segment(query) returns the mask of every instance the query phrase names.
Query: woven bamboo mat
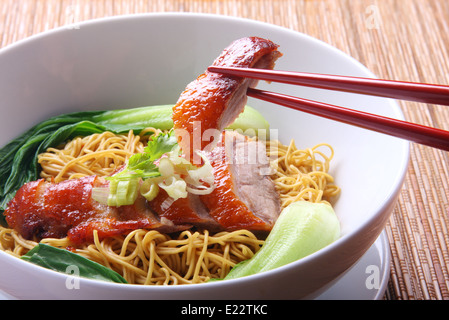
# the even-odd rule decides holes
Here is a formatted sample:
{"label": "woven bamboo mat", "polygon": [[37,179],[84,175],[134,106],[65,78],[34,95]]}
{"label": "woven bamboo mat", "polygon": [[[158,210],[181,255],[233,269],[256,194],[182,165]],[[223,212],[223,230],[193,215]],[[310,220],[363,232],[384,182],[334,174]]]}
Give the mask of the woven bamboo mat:
{"label": "woven bamboo mat", "polygon": [[[324,41],[351,55],[372,70],[378,77],[401,80],[449,84],[449,2],[445,0],[328,0],[152,0],[145,1],[79,0],[1,0],[0,5],[0,47],[4,47],[28,36],[60,26],[68,25],[90,19],[122,14],[149,12],[202,12],[243,17],[275,24],[308,34]],[[404,186],[393,214],[386,228],[386,233],[389,239],[392,260],[389,285],[384,299],[449,299],[449,235],[448,231],[449,163],[448,153],[417,145],[412,145],[410,165]],[[400,103],[407,120],[449,130],[449,108],[415,103]]]}

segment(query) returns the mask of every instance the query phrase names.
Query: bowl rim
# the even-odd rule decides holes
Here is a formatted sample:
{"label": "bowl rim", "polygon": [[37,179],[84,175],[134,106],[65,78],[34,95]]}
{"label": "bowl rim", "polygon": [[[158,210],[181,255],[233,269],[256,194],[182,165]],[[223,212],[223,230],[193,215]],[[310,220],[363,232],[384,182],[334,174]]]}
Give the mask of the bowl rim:
{"label": "bowl rim", "polygon": [[[245,23],[272,29],[299,37],[306,41],[316,44],[349,61],[356,66],[358,70],[363,71],[367,77],[377,78],[367,67],[353,57],[339,49],[321,40],[304,33],[282,26],[248,18],[209,13],[181,12],[150,12],[146,13],[135,13],[102,17],[85,20],[76,23],[80,28],[102,24],[127,22],[128,20],[141,19],[202,19],[235,23]],[[216,281],[200,284],[206,287],[224,286],[231,285],[236,281],[240,283],[256,280],[260,277],[270,276],[288,270],[296,268],[298,264],[307,264],[318,256],[331,251],[347,242],[368,227],[381,213],[394,202],[407,173],[410,154],[410,142],[403,140],[400,151],[403,156],[401,160],[401,169],[395,177],[393,186],[390,193],[373,215],[361,224],[360,228],[343,235],[333,243],[299,260],[269,271],[241,278],[223,281]],[[130,284],[115,283],[86,278],[79,278],[83,282],[102,286],[106,289],[111,288],[124,288],[144,291],[173,290],[189,290],[193,287],[198,288],[198,284],[187,284],[171,286],[149,286]],[[30,43],[57,33],[70,32],[69,25],[64,25],[37,33],[0,48],[0,56]],[[25,264],[30,270],[46,273],[50,276],[67,278],[67,274],[50,270],[17,258],[0,250],[0,259],[14,259],[15,263]],[[396,118],[403,120],[404,114],[395,100],[387,99]]]}

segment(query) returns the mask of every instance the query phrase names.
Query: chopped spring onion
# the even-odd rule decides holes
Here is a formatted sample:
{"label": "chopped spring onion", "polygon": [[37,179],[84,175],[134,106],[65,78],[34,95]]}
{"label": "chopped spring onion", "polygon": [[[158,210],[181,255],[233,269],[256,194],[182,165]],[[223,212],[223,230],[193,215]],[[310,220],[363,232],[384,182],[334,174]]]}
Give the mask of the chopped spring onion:
{"label": "chopped spring onion", "polygon": [[207,158],[201,155],[204,161],[204,165],[200,167],[195,166],[181,156],[180,151],[174,131],[172,130],[167,133],[161,133],[151,139],[148,144],[143,153],[135,154],[129,159],[126,167],[120,172],[110,177],[105,178],[109,181],[109,187],[94,188],[92,195],[93,199],[99,202],[107,204],[111,206],[120,206],[133,204],[139,193],[150,201],[156,197],[160,188],[166,191],[173,201],[182,198],[186,198],[189,192],[196,194],[209,194],[214,188],[214,178],[212,168]]}
{"label": "chopped spring onion", "polygon": [[133,204],[137,198],[138,194],[139,181],[136,177],[132,179],[128,180],[110,181],[110,195],[107,204],[110,206],[117,206]]}
{"label": "chopped spring onion", "polygon": [[193,194],[202,195],[211,193],[215,189],[214,180],[213,169],[211,165],[209,160],[202,154],[200,154],[204,162],[203,166],[193,169],[187,171],[188,176],[185,179],[188,184],[187,187],[187,191]]}
{"label": "chopped spring onion", "polygon": [[158,165],[159,171],[162,177],[170,177],[174,175],[175,174],[175,170],[174,165],[168,158],[161,158]]}
{"label": "chopped spring onion", "polygon": [[156,197],[159,191],[159,187],[158,184],[154,183],[149,180],[146,180],[141,184],[140,191],[142,195],[146,200],[151,201]]}
{"label": "chopped spring onion", "polygon": [[169,196],[175,200],[179,199],[180,198],[185,198],[187,197],[186,182],[182,179],[181,179],[179,175],[173,175],[169,177],[168,177],[158,184],[158,186],[165,190]]}

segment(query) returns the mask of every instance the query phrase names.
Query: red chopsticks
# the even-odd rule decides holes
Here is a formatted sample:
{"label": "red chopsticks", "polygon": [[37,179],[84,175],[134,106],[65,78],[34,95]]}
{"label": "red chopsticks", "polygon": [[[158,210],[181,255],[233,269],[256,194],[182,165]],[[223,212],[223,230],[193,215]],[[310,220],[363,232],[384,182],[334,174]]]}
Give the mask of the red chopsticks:
{"label": "red chopsticks", "polygon": [[364,128],[394,136],[447,151],[449,151],[449,131],[434,128],[408,122],[350,109],[300,98],[254,89],[248,89],[248,96],[260,99],[312,114]]}
{"label": "red chopsticks", "polygon": [[[254,78],[256,79],[308,86],[357,93],[430,103],[449,105],[449,87],[446,86],[394,81],[338,76],[334,76],[259,69],[232,68],[222,67],[209,67],[208,71],[221,73],[229,75]],[[274,103],[294,109],[382,133],[394,136],[421,144],[444,150],[449,152],[449,131],[434,128],[373,114],[314,101],[256,89],[248,89],[248,96]]]}
{"label": "red chopsticks", "polygon": [[449,105],[449,86],[408,82],[375,79],[367,78],[331,75],[307,73],[246,68],[219,67],[211,66],[208,71],[237,76],[304,86],[371,95],[433,104]]}

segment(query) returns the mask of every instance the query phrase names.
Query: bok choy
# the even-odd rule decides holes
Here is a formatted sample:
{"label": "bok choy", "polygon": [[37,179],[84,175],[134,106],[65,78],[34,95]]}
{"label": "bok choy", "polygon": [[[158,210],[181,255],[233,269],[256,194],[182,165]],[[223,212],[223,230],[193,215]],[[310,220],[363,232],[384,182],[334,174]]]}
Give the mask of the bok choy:
{"label": "bok choy", "polygon": [[82,277],[105,281],[120,283],[128,283],[121,275],[111,269],[77,254],[71,252],[67,250],[54,247],[42,243],[41,242],[27,253],[21,257],[21,259],[52,270],[59,272],[71,274],[73,273]]}
{"label": "bok choy", "polygon": [[333,209],[330,205],[322,203],[314,203],[306,201],[297,201],[284,208],[262,247],[252,258],[241,262],[233,267],[224,280],[239,278],[274,269],[295,261],[307,256],[323,248],[338,239],[340,235],[340,223]]}

